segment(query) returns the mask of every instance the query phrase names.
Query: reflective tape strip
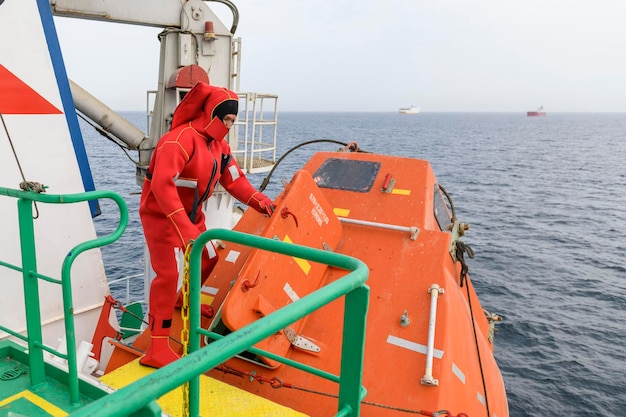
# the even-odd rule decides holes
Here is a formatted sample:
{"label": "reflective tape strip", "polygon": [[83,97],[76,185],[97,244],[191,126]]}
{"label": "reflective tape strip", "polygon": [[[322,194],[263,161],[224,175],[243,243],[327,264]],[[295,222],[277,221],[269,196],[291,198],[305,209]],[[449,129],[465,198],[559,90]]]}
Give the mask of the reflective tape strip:
{"label": "reflective tape strip", "polygon": [[232,181],[234,181],[238,179],[240,175],[239,176],[239,171],[236,165],[232,165],[228,168],[232,178]]}
{"label": "reflective tape strip", "polygon": [[218,293],[219,289],[215,287],[207,286],[203,286],[201,289],[202,292],[205,293],[213,295],[215,295]]}
{"label": "reflective tape strip", "polygon": [[[293,257],[292,257],[296,263],[301,269],[304,273],[304,274],[308,276],[308,274],[311,268],[311,264],[306,260],[301,258]],[[292,239],[287,235],[286,234],[283,240],[283,241],[289,243],[293,243]]]}
{"label": "reflective tape strip", "polygon": [[460,379],[463,384],[465,384],[465,376],[463,372],[458,368],[454,362],[452,364],[452,370],[455,375]]}
{"label": "reflective tape strip", "polygon": [[[424,354],[428,353],[427,352],[427,346],[414,342],[403,339],[390,335],[389,335],[387,339],[387,343],[394,345],[413,351]],[[433,357],[440,359],[443,357],[444,351],[436,349],[434,348]]]}
{"label": "reflective tape strip", "polygon": [[410,190],[402,189],[394,189],[390,192],[393,194],[406,195],[410,195],[411,191]]}
{"label": "reflective tape strip", "polygon": [[230,250],[225,259],[227,262],[234,263],[236,262],[240,254],[240,252],[232,250]]}
{"label": "reflective tape strip", "polygon": [[208,253],[209,259],[212,259],[217,256],[217,254],[214,245],[211,243],[213,242],[210,242],[206,244],[206,246]]}
{"label": "reflective tape strip", "polygon": [[174,183],[177,187],[190,188],[195,189],[197,186],[197,181],[193,180],[188,180],[176,178],[174,179]]}
{"label": "reflective tape strip", "polygon": [[293,288],[291,287],[289,283],[285,283],[284,287],[283,288],[284,291],[292,301],[293,302],[294,302],[300,299],[300,298]]}
{"label": "reflective tape strip", "polygon": [[350,210],[348,209],[337,208],[333,208],[333,212],[336,216],[343,217],[348,217],[350,213]]}

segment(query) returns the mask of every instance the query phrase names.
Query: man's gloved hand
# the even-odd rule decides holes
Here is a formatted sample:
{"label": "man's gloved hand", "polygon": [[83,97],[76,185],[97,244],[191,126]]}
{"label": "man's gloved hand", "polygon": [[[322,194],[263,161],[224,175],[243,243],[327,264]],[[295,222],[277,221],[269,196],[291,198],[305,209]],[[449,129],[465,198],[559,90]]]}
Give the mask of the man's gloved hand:
{"label": "man's gloved hand", "polygon": [[270,199],[265,195],[260,192],[256,192],[250,199],[248,205],[260,213],[270,216],[274,213],[275,207]]}

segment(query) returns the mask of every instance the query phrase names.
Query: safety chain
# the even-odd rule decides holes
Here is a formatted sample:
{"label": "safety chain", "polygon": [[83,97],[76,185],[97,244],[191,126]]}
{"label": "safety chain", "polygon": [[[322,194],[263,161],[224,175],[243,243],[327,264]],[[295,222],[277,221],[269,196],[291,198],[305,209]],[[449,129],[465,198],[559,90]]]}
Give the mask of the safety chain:
{"label": "safety chain", "polygon": [[[190,254],[194,241],[190,240],[186,247],[184,255],[183,280],[181,289],[182,297],[181,315],[182,321],[181,340],[183,349],[182,352],[183,357],[188,354],[189,344],[189,296],[190,274]],[[182,407],[183,417],[188,417],[189,413],[189,383],[188,381],[182,385],[182,392],[183,402]]]}
{"label": "safety chain", "polygon": [[189,334],[189,296],[190,274],[190,263],[189,261],[191,249],[193,244],[193,240],[190,240],[187,245],[185,250],[184,257],[183,277],[181,290],[182,296],[181,316],[183,325],[181,332],[181,340],[183,347],[183,351],[182,355],[184,356],[188,355]]}
{"label": "safety chain", "polygon": [[[289,388],[295,388],[290,383],[285,383],[280,379],[275,377],[269,378],[262,375],[258,374],[254,371],[248,372],[239,370],[231,367],[224,364],[220,364],[215,369],[219,370],[227,374],[231,374],[242,378],[246,378],[250,381],[256,381],[261,384],[268,383],[271,387],[276,389],[284,387]],[[316,393],[324,394],[320,392]]]}
{"label": "safety chain", "polygon": [[[284,388],[289,388],[305,392],[334,398],[338,398],[338,395],[310,389],[296,386],[290,383],[284,382],[279,378],[275,377],[268,378],[253,371],[249,372],[236,369],[222,363],[214,369],[243,378],[247,378],[251,382],[256,381],[261,384],[268,383],[273,389]],[[371,406],[393,410],[406,413],[434,417],[440,417],[444,416],[451,417],[469,417],[463,413],[455,415],[446,410],[439,410],[434,412],[423,410],[413,410],[377,403],[365,401],[361,401],[361,404]]]}

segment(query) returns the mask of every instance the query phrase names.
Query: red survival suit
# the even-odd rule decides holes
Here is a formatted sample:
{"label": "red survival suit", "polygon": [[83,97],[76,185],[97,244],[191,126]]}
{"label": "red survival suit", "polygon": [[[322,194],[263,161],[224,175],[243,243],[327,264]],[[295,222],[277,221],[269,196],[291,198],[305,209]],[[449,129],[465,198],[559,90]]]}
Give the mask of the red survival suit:
{"label": "red survival suit", "polygon": [[[146,353],[140,362],[145,365],[159,368],[177,359],[178,355],[169,347],[169,331],[177,297],[179,259],[189,241],[196,238],[206,229],[202,203],[211,196],[218,181],[235,198],[262,213],[271,215],[273,208],[271,200],[251,185],[232,156],[228,143],[223,140],[229,130],[223,122],[225,114],[237,114],[238,96],[232,91],[200,82],[192,88],[173,113],[172,129],[160,139],[154,151],[142,189],[139,212],[150,256],[151,265],[156,275],[151,284],[149,306],[151,342]],[[217,261],[217,255],[212,245],[203,252],[202,280],[206,278]]]}

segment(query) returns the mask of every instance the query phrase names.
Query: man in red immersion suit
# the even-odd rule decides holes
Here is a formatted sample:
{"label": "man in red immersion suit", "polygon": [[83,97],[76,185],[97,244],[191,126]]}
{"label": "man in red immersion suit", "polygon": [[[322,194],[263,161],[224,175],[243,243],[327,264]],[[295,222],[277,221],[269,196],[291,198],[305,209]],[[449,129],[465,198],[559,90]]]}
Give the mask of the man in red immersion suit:
{"label": "man in red immersion suit", "polygon": [[[235,198],[262,213],[271,215],[274,208],[270,199],[252,186],[233,158],[228,144],[224,139],[238,114],[238,96],[232,91],[201,82],[195,85],[186,95],[174,112],[171,130],[160,139],[154,151],[143,186],[139,211],[150,256],[151,265],[156,275],[151,284],[149,302],[149,325],[151,332],[151,341],[145,355],[140,361],[143,365],[159,368],[177,359],[178,355],[169,347],[169,332],[176,303],[179,272],[179,260],[190,240],[195,239],[206,229],[202,203],[211,196],[218,181]],[[202,270],[202,280],[206,279],[218,259],[215,250],[210,243],[203,251]]]}

